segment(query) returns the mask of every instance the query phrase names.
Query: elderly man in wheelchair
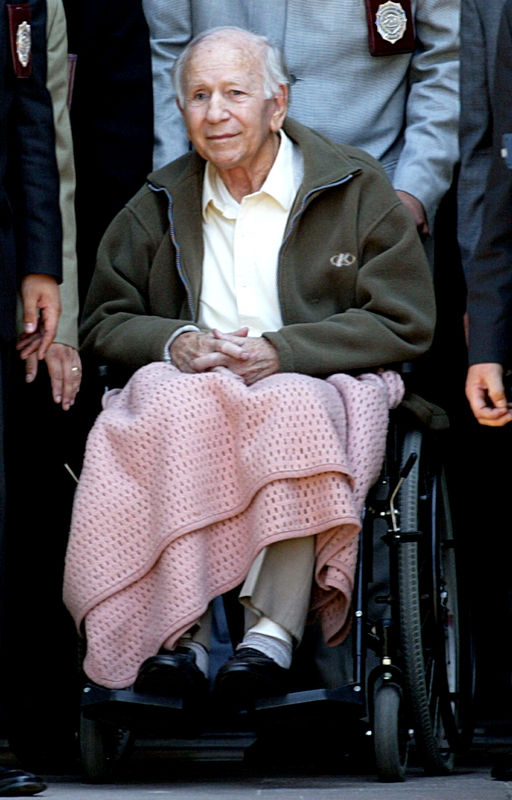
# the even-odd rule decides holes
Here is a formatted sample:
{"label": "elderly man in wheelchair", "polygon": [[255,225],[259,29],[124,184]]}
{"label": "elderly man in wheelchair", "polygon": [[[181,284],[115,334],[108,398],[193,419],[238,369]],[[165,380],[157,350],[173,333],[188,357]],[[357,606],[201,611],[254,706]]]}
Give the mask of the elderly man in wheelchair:
{"label": "elderly man in wheelchair", "polygon": [[65,574],[65,602],[88,641],[84,669],[91,682],[114,689],[134,685],[137,692],[181,697],[187,704],[206,696],[212,600],[237,586],[245,612],[245,634],[217,675],[214,692],[224,702],[239,707],[261,696],[285,692],[294,653],[309,619],[320,619],[326,643],[338,644],[347,632],[361,514],[368,489],[378,476],[384,452],[389,409],[400,402],[404,386],[393,365],[416,358],[430,347],[435,313],[430,273],[414,223],[377,162],[363,151],[336,144],[287,117],[288,77],[281,55],[266,39],[236,28],[217,28],[198,36],[173,66],[177,95],[193,150],[150,176],[147,183],[114,220],[103,238],[84,314],[83,349],[101,363],[128,369],[133,374],[123,389],[109,391],[90,435],[75,501]]}

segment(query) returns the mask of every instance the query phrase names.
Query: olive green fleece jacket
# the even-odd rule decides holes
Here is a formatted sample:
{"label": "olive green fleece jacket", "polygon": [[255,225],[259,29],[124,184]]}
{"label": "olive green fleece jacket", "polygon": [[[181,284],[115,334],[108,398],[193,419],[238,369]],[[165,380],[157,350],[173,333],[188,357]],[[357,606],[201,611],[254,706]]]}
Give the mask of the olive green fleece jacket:
{"label": "olive green fleece jacket", "polygon": [[[351,147],[338,145],[288,118],[284,130],[301,148],[306,172],[291,211],[279,255],[277,285],[284,327],[263,334],[278,350],[281,370],[321,376],[343,371],[359,371],[413,359],[429,348],[434,327],[435,309],[430,271],[412,219],[399,200],[379,164],[369,155]],[[196,153],[189,153],[150,175],[146,184],[112,222],[99,247],[98,261],[86,302],[81,333],[83,348],[102,363],[135,369],[153,361],[162,360],[166,342],[177,328],[197,319],[201,289],[203,254],[201,198],[205,162]]]}

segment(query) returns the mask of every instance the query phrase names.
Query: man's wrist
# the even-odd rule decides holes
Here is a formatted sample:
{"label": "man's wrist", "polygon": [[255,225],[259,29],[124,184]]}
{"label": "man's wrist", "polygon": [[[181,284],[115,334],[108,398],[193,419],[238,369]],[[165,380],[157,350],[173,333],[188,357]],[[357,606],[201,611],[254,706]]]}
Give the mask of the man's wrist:
{"label": "man's wrist", "polygon": [[169,364],[172,364],[172,359],[170,349],[174,341],[182,334],[188,332],[199,332],[200,330],[196,325],[188,324],[181,327],[175,331],[167,341],[164,347],[163,361]]}

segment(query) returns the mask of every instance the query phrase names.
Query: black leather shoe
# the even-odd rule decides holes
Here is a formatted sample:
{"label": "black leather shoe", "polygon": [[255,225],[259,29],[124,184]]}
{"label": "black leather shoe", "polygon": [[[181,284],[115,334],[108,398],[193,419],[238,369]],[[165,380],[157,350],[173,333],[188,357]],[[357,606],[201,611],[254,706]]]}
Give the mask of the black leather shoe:
{"label": "black leather shoe", "polygon": [[504,781],[512,781],[512,753],[502,753],[496,760],[491,770],[491,775],[494,779]]}
{"label": "black leather shoe", "polygon": [[139,693],[155,695],[166,697],[177,697],[186,700],[200,701],[208,691],[208,681],[202,671],[197,667],[194,652],[188,648],[178,647],[173,651],[164,651],[153,657],[148,658],[140,667],[134,686],[134,690]]}
{"label": "black leather shoe", "polygon": [[255,649],[247,647],[241,647],[236,652],[219,670],[216,677],[215,690],[218,699],[237,708],[246,708],[251,706],[256,699],[285,693],[289,670],[281,667],[270,657]]}
{"label": "black leather shoe", "polygon": [[46,786],[42,780],[37,776],[19,769],[11,769],[0,766],[0,797],[31,796],[39,793],[45,790]]}

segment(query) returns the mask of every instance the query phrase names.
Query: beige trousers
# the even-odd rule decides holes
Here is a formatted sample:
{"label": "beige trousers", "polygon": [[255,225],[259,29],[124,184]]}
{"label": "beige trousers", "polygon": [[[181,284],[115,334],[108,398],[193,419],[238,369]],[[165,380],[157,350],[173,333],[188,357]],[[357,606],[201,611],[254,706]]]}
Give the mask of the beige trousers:
{"label": "beige trousers", "polygon": [[[263,616],[280,625],[291,634],[296,644],[301,641],[309,607],[315,559],[315,536],[309,536],[275,543],[265,548],[255,559],[239,594],[240,601],[245,607],[245,631],[249,629]],[[192,635],[193,640],[199,642],[209,649],[210,643],[211,617],[211,604]]]}

